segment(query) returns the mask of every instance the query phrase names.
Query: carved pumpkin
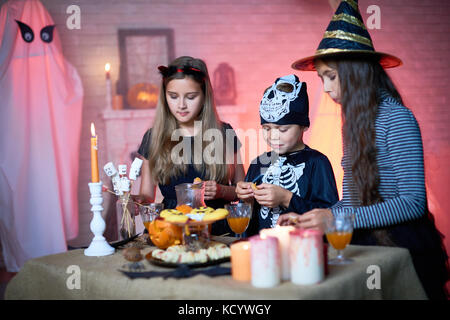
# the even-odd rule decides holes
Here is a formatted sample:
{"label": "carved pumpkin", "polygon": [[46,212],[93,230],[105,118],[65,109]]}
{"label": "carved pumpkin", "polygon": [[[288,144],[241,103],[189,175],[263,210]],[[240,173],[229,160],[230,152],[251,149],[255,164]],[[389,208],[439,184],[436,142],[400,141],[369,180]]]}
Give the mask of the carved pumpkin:
{"label": "carved pumpkin", "polygon": [[182,228],[175,225],[160,219],[156,219],[149,224],[149,230],[150,238],[154,245],[161,249],[166,249],[173,245],[177,245],[181,244],[182,238]]}

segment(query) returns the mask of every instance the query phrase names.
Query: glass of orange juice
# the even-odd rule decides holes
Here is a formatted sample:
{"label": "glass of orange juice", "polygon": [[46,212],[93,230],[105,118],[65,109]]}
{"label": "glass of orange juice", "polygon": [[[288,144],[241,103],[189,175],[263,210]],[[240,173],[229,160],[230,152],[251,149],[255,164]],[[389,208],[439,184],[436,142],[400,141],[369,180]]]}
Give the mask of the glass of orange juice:
{"label": "glass of orange juice", "polygon": [[344,258],[343,252],[346,247],[350,242],[352,237],[354,220],[354,214],[347,214],[345,215],[338,215],[331,218],[327,220],[326,236],[329,243],[333,248],[337,250],[337,257],[328,261],[329,264],[334,265],[339,265],[351,263],[354,261],[348,258]]}
{"label": "glass of orange juice", "polygon": [[229,212],[227,219],[228,224],[232,231],[237,234],[238,238],[242,238],[242,233],[245,232],[249,224],[252,212],[251,204],[242,202],[234,203],[225,205],[225,207]]}
{"label": "glass of orange juice", "polygon": [[160,212],[163,210],[164,206],[162,203],[147,203],[149,204],[141,205],[139,207],[139,213],[142,219],[142,221],[147,231],[149,230],[149,226],[152,221],[159,216]]}

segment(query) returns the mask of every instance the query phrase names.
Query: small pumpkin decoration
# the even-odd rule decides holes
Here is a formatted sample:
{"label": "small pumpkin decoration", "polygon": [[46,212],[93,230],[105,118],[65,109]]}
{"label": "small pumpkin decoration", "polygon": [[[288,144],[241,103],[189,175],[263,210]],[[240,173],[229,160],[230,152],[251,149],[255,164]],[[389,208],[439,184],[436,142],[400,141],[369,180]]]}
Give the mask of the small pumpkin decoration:
{"label": "small pumpkin decoration", "polygon": [[173,245],[177,245],[181,244],[182,238],[182,231],[181,227],[179,227],[169,222],[167,222],[161,219],[156,219],[149,224],[149,230],[150,238],[154,245],[161,249],[166,249]]}

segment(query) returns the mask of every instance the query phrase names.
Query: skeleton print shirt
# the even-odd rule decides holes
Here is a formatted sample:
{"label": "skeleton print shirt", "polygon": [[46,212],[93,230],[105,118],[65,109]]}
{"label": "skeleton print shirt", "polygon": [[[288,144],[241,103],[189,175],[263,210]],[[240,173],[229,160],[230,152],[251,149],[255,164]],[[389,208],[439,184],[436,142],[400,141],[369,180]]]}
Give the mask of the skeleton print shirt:
{"label": "skeleton print shirt", "polygon": [[256,184],[264,183],[277,185],[291,191],[293,195],[288,208],[280,207],[271,208],[259,205],[257,201],[255,201],[252,218],[247,235],[256,234],[260,229],[274,227],[280,215],[284,213],[291,212],[303,213],[315,208],[325,208],[330,207],[338,201],[338,194],[336,184],[332,167],[327,157],[321,153],[306,146],[303,150],[281,155],[272,154],[271,152],[260,155],[259,157],[252,161],[246,176],[246,181],[252,181],[257,178]]}

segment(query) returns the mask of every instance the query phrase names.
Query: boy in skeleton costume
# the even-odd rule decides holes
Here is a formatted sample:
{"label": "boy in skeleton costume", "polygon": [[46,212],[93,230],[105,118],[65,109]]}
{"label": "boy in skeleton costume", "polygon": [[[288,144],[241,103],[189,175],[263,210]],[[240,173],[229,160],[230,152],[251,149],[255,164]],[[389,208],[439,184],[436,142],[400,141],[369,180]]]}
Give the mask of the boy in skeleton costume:
{"label": "boy in skeleton costume", "polygon": [[247,173],[245,182],[239,182],[236,189],[237,195],[242,201],[254,203],[253,215],[246,235],[253,234],[264,228],[274,227],[280,215],[291,211],[302,213],[315,208],[324,208],[329,207],[338,201],[338,194],[331,164],[326,156],[303,143],[303,134],[308,128],[310,124],[308,115],[309,106],[306,83],[300,82],[297,76],[293,75],[277,78],[273,85],[266,90],[260,104],[260,115],[264,138],[273,151],[261,155],[252,162]]}

